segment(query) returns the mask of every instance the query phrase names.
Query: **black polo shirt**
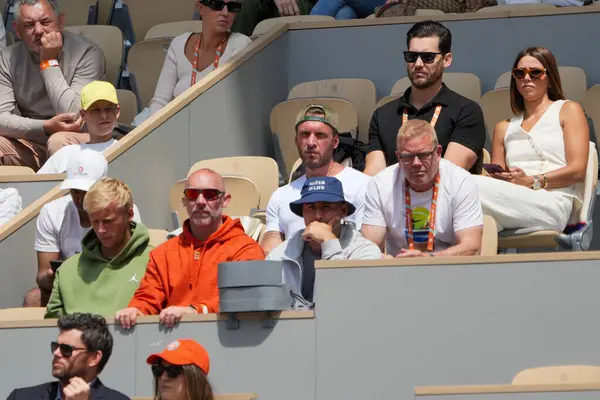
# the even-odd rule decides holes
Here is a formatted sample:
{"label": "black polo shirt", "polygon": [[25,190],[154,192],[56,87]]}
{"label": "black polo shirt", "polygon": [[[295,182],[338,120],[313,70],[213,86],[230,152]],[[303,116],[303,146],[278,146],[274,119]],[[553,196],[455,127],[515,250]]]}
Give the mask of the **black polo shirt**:
{"label": "black polo shirt", "polygon": [[402,114],[406,107],[409,119],[420,119],[430,122],[439,103],[442,107],[435,129],[439,143],[443,149],[443,155],[451,141],[462,145],[473,151],[479,158],[469,172],[476,173],[481,172],[482,156],[482,150],[485,144],[486,132],[482,110],[477,103],[456,93],[443,84],[437,95],[427,104],[418,110],[409,103],[409,98],[411,91],[410,86],[399,99],[386,104],[376,110],[371,120],[369,131],[369,142],[367,148],[367,153],[378,150],[383,151],[388,166],[397,163],[397,159],[395,155],[396,147],[396,139],[398,131],[402,124]]}

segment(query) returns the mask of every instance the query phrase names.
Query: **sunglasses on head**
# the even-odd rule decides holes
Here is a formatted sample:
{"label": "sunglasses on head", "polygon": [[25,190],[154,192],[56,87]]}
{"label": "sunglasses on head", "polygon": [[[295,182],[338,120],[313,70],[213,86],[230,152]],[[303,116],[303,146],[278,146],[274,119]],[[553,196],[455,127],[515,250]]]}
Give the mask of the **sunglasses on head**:
{"label": "sunglasses on head", "polygon": [[515,68],[512,70],[512,74],[515,78],[520,80],[525,78],[526,75],[529,75],[531,79],[538,79],[545,75],[546,73],[546,69],[544,68],[539,68],[533,67],[535,68]]}
{"label": "sunglasses on head", "polygon": [[217,189],[210,189],[212,188],[202,189],[189,188],[184,190],[184,195],[187,200],[191,200],[193,201],[197,200],[201,193],[206,201],[213,201],[218,199],[219,195],[226,193]]}
{"label": "sunglasses on head", "polygon": [[214,0],[210,1],[210,0],[205,4],[214,11],[220,11],[224,9],[222,8],[227,7],[228,11],[228,12],[235,13],[240,12],[242,7],[242,3],[241,2],[233,1],[225,2],[221,0]]}
{"label": "sunglasses on head", "polygon": [[155,364],[151,366],[152,373],[155,378],[160,378],[166,370],[168,378],[173,379],[179,376],[183,371],[183,367],[178,365],[171,365],[167,367],[160,364]]}
{"label": "sunglasses on head", "polygon": [[60,344],[56,342],[51,342],[50,346],[51,350],[51,353],[55,353],[57,349],[60,349],[61,355],[67,358],[72,356],[73,352],[76,350],[83,350],[87,351],[87,349],[85,348],[79,348],[66,344]]}
{"label": "sunglasses on head", "polygon": [[403,51],[405,62],[410,63],[415,63],[419,57],[424,62],[422,63],[430,64],[434,62],[437,55],[444,54],[439,52],[423,52],[407,51]]}

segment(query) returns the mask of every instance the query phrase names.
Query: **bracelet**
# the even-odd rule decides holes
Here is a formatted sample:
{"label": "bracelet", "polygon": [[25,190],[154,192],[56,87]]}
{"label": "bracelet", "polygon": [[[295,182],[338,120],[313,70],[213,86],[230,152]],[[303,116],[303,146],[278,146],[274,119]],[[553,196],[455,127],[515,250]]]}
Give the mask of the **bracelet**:
{"label": "bracelet", "polygon": [[546,189],[548,185],[548,179],[546,175],[544,174],[546,173],[542,174],[542,175],[544,179],[544,181],[543,188]]}
{"label": "bracelet", "polygon": [[49,59],[51,60],[42,61],[40,64],[40,71],[42,71],[50,67],[58,67],[59,65],[59,64],[58,60],[54,59]]}

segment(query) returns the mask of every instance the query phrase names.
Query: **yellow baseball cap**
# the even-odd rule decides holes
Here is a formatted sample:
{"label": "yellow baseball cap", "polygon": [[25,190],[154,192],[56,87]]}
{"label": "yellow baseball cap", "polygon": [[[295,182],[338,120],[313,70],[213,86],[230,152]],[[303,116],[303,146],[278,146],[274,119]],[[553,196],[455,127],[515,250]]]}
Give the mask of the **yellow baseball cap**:
{"label": "yellow baseball cap", "polygon": [[81,92],[81,105],[83,110],[87,110],[92,104],[100,100],[104,100],[114,104],[118,104],[118,100],[116,90],[114,86],[111,83],[102,81],[94,81],[84,86]]}

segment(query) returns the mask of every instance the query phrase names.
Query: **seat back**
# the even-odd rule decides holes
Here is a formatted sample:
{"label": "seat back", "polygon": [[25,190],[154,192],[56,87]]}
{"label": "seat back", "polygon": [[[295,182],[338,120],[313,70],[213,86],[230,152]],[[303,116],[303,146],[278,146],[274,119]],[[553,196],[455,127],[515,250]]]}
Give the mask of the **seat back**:
{"label": "seat back", "polygon": [[0,321],[18,321],[39,320],[43,320],[46,311],[46,307],[23,307],[21,308],[16,308],[0,309]]}
{"label": "seat back", "polygon": [[491,163],[491,156],[487,149],[484,148],[483,151],[483,162],[484,164]]}
{"label": "seat back", "polygon": [[[227,157],[202,160],[195,163],[188,172],[188,176],[192,173],[203,168],[209,168],[224,176],[227,175],[241,176],[246,177],[253,181],[259,189],[260,199],[259,205],[261,209],[266,209],[269,200],[274,191],[279,187],[279,173],[277,164],[274,159],[267,157],[242,156],[240,157]],[[233,214],[228,211],[228,215],[248,215],[246,214]]]}
{"label": "seat back", "polygon": [[120,113],[118,121],[120,123],[128,125],[132,124],[133,121],[138,112],[138,104],[136,95],[132,91],[121,89],[117,89],[117,95],[120,107]]}
{"label": "seat back", "polygon": [[512,385],[545,385],[568,384],[596,384],[600,383],[600,366],[586,365],[566,365],[562,366],[550,366],[526,369],[518,373],[512,380]]}
{"label": "seat back", "polygon": [[122,69],[123,54],[124,50],[122,33],[120,29],[114,26],[102,25],[78,25],[76,26],[66,26],[65,30],[84,37],[96,44],[100,48],[104,54],[106,63],[105,80],[116,86]]}
{"label": "seat back", "polygon": [[202,21],[198,20],[190,20],[186,21],[171,22],[159,24],[154,26],[149,29],[145,36],[144,40],[154,39],[159,38],[174,38],[185,33],[190,32],[202,32]]}
{"label": "seat back", "polygon": [[488,139],[491,144],[491,142],[496,124],[503,120],[512,118],[513,114],[510,105],[510,92],[508,88],[504,88],[500,89],[497,89],[486,92],[480,99],[480,105],[482,109],[487,130]]}
{"label": "seat back", "polygon": [[60,0],[60,10],[65,16],[65,23],[67,26],[82,25],[87,25],[90,13],[90,7],[97,7],[97,0]]}
{"label": "seat back", "polygon": [[491,12],[514,11],[528,11],[540,9],[552,9],[556,7],[552,4],[546,3],[524,3],[520,4],[507,4],[485,7],[475,11],[479,13]]}
{"label": "seat back", "polygon": [[262,21],[257,24],[253,31],[252,36],[259,35],[263,34],[272,28],[278,26],[288,23],[301,22],[308,22],[331,21],[336,21],[333,17],[329,16],[317,15],[300,15],[296,16],[291,16],[271,18],[266,19]]}
{"label": "seat back", "polygon": [[127,5],[133,28],[136,42],[142,41],[145,37],[150,28],[158,24],[170,22],[185,21],[192,19],[195,9],[195,1],[185,0],[153,1],[150,6],[148,0],[124,0]]}
{"label": "seat back", "polygon": [[31,175],[35,174],[35,172],[32,168],[24,166],[0,166],[0,176],[21,175]]}
{"label": "seat back", "polygon": [[[294,86],[290,91],[288,95],[288,100],[301,98],[314,97],[326,97],[341,98],[350,101],[355,107],[358,113],[358,139],[366,143],[368,140],[368,132],[371,119],[374,112],[377,100],[375,84],[367,79],[329,79],[324,80],[300,83]],[[340,133],[345,131],[340,128]]]}
{"label": "seat back", "polygon": [[[582,103],[585,98],[587,90],[587,77],[584,71],[580,67],[564,66],[559,66],[558,68],[563,91],[568,99]],[[495,85],[495,89],[507,87],[506,88],[510,87],[511,72],[509,71],[502,74],[497,80]]]}
{"label": "seat back", "polygon": [[392,95],[386,96],[382,98],[378,101],[376,105],[376,109],[377,109],[388,103],[389,103],[397,99],[402,96],[395,94],[397,95]]}
{"label": "seat back", "polygon": [[110,19],[114,10],[116,0],[98,0],[98,24],[103,25],[110,25],[111,23]]}
{"label": "seat back", "polygon": [[[443,81],[447,87],[461,95],[474,101],[479,102],[482,94],[482,88],[480,80],[474,73],[450,72],[445,72],[443,76]],[[392,88],[390,94],[399,96],[403,95],[407,88],[411,86],[411,83],[408,77],[404,77],[395,83]]]}
{"label": "seat back", "polygon": [[587,115],[592,119],[594,126],[596,137],[597,143],[600,143],[599,139],[600,137],[600,85],[596,85],[588,89],[583,105],[583,106]]}
{"label": "seat back", "polygon": [[596,189],[598,181],[598,155],[595,144],[593,142],[589,142],[589,148],[588,161],[586,170],[585,181],[577,185],[582,194],[582,207],[578,210],[573,210],[575,214],[576,220],[570,222],[584,222],[588,223],[592,220],[593,210],[595,203],[596,193]]}
{"label": "seat back", "polygon": [[167,236],[168,232],[166,230],[160,229],[148,229],[148,231],[150,238],[149,244],[154,247],[156,247],[163,243],[167,240]]}
{"label": "seat back", "polygon": [[318,104],[329,108],[337,113],[339,124],[338,128],[339,132],[353,132],[355,136],[359,121],[359,116],[355,107],[350,101],[339,98],[301,98],[299,99],[288,100],[278,104],[272,109],[270,116],[270,124],[271,132],[277,134],[279,138],[279,143],[285,164],[287,173],[291,172],[291,168],[298,157],[298,152],[295,140],[296,134],[295,127],[299,111],[312,104]]}
{"label": "seat back", "polygon": [[498,254],[498,234],[496,221],[490,216],[484,214],[483,219],[484,224],[483,226],[483,230],[481,252],[480,254],[483,256],[494,256]]}
{"label": "seat back", "polygon": [[[165,60],[168,49],[172,39],[168,38],[163,38],[159,39],[154,39],[137,43],[130,48],[127,59],[129,72],[134,75],[136,93],[140,101],[142,107],[146,107],[152,98]],[[169,4],[169,2],[156,2],[159,3]],[[152,59],[152,63],[147,61]]]}
{"label": "seat back", "polygon": [[299,168],[302,163],[302,159],[300,158],[298,158],[294,163],[292,167],[289,175],[288,182],[292,182],[292,177],[295,171]]}

